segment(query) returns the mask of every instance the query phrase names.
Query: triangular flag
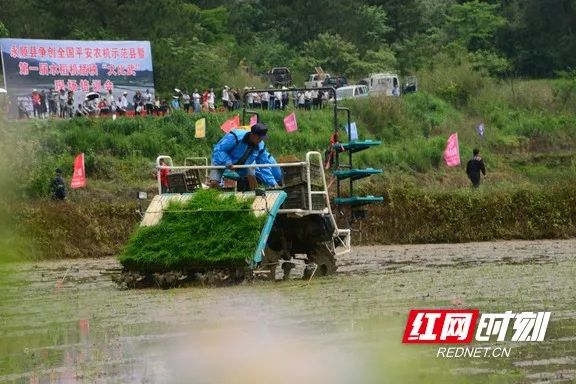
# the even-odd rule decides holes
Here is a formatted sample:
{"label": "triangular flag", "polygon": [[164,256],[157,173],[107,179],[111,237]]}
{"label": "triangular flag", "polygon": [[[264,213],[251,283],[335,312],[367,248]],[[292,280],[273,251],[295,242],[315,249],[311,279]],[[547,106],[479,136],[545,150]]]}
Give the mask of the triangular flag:
{"label": "triangular flag", "polygon": [[251,116],[249,124],[250,127],[256,124],[257,124],[258,116],[254,114],[254,115]]}
{"label": "triangular flag", "polygon": [[476,128],[477,132],[480,137],[484,137],[484,123],[481,122]]}
{"label": "triangular flag", "polygon": [[293,112],[284,118],[284,124],[286,131],[290,133],[295,131],[298,129],[297,124],[295,113]]}
{"label": "triangular flag", "polygon": [[77,155],[74,161],[74,172],[71,181],[71,188],[74,189],[81,188],[86,186],[85,166],[84,159],[84,153],[80,153],[82,154]]}
{"label": "triangular flag", "polygon": [[457,166],[461,164],[459,152],[458,136],[456,132],[449,137],[444,153],[444,159],[448,167],[452,167]]}
{"label": "triangular flag", "polygon": [[241,116],[237,115],[236,116],[227,120],[222,124],[220,128],[226,133],[229,133],[232,129],[237,128],[240,126],[240,117]]}
{"label": "triangular flag", "polygon": [[195,138],[205,138],[206,134],[206,120],[207,119],[204,118],[197,120],[195,124]]}
{"label": "triangular flag", "polygon": [[232,128],[236,128],[240,126],[241,125],[240,121],[240,117],[238,114],[233,118],[231,119],[233,123],[234,127]]}

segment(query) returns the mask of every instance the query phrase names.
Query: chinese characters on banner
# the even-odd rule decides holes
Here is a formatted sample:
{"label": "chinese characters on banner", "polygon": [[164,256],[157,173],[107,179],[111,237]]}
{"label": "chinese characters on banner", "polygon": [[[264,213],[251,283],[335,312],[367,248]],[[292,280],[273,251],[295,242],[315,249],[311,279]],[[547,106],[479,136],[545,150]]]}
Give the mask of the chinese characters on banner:
{"label": "chinese characters on banner", "polygon": [[137,90],[144,92],[147,88],[154,95],[154,85],[151,49],[149,41],[89,41],[17,39],[6,38],[0,40],[0,46],[3,64],[5,84],[11,103],[13,115],[18,104],[31,105],[31,94],[34,89],[48,93],[64,90],[74,92],[75,104],[83,101],[86,93],[93,92],[107,94],[111,91],[116,98],[124,91],[128,92],[129,101]]}

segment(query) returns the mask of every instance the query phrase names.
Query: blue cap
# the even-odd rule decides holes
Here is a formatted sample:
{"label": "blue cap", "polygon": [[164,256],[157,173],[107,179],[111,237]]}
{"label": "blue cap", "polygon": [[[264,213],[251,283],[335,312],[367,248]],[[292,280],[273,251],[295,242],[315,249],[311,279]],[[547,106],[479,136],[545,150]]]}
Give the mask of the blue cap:
{"label": "blue cap", "polygon": [[261,138],[265,138],[267,134],[268,130],[268,128],[265,124],[261,123],[257,123],[251,127],[251,133],[255,134],[261,137]]}

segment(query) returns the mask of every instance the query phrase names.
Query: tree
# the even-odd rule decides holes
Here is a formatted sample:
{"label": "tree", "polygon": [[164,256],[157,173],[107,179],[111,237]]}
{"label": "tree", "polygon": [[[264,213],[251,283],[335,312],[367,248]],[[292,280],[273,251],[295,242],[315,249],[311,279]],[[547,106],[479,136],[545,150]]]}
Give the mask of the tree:
{"label": "tree", "polygon": [[364,77],[372,73],[397,70],[398,64],[394,52],[387,47],[384,47],[377,51],[368,50],[361,60],[355,61],[349,71],[350,73],[356,76]]}
{"label": "tree", "polygon": [[510,21],[510,26],[504,33],[499,42],[499,46],[508,56],[520,73],[532,76],[552,76],[556,70],[568,70],[576,68],[576,3],[572,0],[551,0],[544,2],[536,0],[509,0],[504,10]]}
{"label": "tree", "polygon": [[353,25],[346,29],[350,33],[352,40],[361,51],[365,51],[369,49],[378,50],[380,46],[386,43],[386,36],[393,30],[388,25],[387,15],[385,10],[380,6],[360,5],[357,10],[356,16],[353,20]]}
{"label": "tree", "polygon": [[2,22],[0,20],[0,38],[7,37],[9,36],[9,34],[8,30]]}
{"label": "tree", "polygon": [[326,70],[334,72],[336,74],[341,74],[350,75],[353,66],[358,60],[358,51],[355,45],[343,39],[339,34],[321,33],[316,40],[309,41],[304,44],[304,53],[313,60],[315,66],[321,66]]}
{"label": "tree", "polygon": [[496,35],[500,29],[506,25],[506,19],[497,13],[499,6],[473,0],[460,5],[454,5],[450,10],[446,25],[446,30],[448,34],[448,39],[458,43],[471,51],[475,51],[481,49],[491,49],[495,41]]}

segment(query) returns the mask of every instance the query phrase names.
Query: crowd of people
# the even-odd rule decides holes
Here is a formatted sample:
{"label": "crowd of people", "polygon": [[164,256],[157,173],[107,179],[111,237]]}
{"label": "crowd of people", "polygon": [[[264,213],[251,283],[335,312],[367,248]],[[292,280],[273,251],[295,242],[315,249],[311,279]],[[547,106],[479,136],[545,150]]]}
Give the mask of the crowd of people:
{"label": "crowd of people", "polygon": [[334,96],[321,90],[311,89],[298,91],[283,87],[280,89],[271,89],[270,91],[256,92],[254,88],[246,87],[241,91],[237,88],[231,88],[225,85],[217,97],[214,88],[205,89],[201,94],[196,88],[191,94],[186,90],[182,91],[177,88],[173,89],[175,93],[170,106],[172,110],[182,109],[186,112],[209,112],[225,110],[232,111],[241,108],[245,105],[249,108],[253,109],[276,110],[285,110],[291,103],[295,109],[304,109],[309,110],[322,108]]}
{"label": "crowd of people", "polygon": [[162,116],[175,110],[182,110],[187,113],[226,111],[240,110],[245,104],[247,108],[267,110],[284,110],[292,104],[294,109],[310,110],[323,108],[334,96],[321,90],[313,89],[302,90],[298,91],[284,87],[268,91],[256,92],[254,87],[246,87],[242,90],[225,86],[216,94],[213,88],[208,88],[201,92],[197,89],[192,92],[175,88],[171,101],[155,97],[148,88],[144,92],[137,90],[129,101],[127,90],[116,96],[111,89],[104,95],[94,92],[87,93],[82,102],[76,103],[75,94],[72,90],[61,89],[57,92],[53,89],[39,91],[34,89],[31,94],[32,107],[30,112],[22,98],[18,104],[18,114],[20,119],[31,118],[45,119],[51,117],[68,118],[82,116],[121,115],[158,115]]}
{"label": "crowd of people", "polygon": [[123,91],[121,95],[114,96],[112,89],[104,95],[94,92],[87,93],[82,102],[76,104],[75,93],[71,90],[61,89],[57,92],[53,89],[40,91],[33,89],[31,96],[32,109],[31,113],[21,98],[18,103],[18,114],[20,119],[27,118],[32,118],[44,119],[52,117],[67,118],[82,116],[95,116],[115,114],[121,115],[132,114],[166,114],[170,108],[166,101],[161,101],[153,96],[148,88],[143,94],[140,90],[135,92],[130,103],[128,99],[128,91]]}

